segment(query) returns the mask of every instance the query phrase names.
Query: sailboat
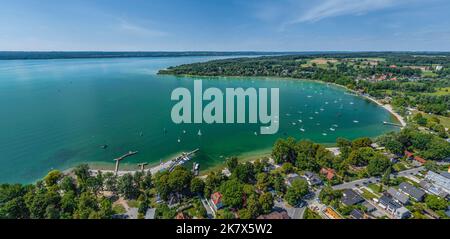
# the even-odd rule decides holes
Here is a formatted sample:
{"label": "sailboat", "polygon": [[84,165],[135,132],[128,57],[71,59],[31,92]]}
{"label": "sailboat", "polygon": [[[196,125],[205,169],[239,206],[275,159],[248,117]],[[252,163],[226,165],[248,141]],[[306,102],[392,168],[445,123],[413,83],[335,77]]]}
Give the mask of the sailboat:
{"label": "sailboat", "polygon": [[200,129],[198,132],[198,136],[202,136],[202,133]]}

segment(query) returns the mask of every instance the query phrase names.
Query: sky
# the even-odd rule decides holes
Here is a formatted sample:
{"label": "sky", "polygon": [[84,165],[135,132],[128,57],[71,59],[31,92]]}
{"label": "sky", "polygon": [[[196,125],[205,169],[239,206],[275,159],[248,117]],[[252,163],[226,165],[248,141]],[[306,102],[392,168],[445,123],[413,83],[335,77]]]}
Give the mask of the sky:
{"label": "sky", "polygon": [[450,51],[450,1],[446,0],[126,0],[1,0],[0,5],[0,51]]}

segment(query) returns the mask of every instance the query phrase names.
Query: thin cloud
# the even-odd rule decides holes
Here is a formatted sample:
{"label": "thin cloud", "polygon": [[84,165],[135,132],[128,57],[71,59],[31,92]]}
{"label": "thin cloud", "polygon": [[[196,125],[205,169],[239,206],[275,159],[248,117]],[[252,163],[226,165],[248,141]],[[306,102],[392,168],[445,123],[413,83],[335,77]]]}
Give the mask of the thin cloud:
{"label": "thin cloud", "polygon": [[362,15],[367,13],[373,11],[389,8],[397,5],[406,2],[405,0],[324,0],[319,4],[313,7],[308,9],[302,14],[294,20],[288,23],[293,24],[307,22],[316,22],[328,18],[341,16],[346,15]]}

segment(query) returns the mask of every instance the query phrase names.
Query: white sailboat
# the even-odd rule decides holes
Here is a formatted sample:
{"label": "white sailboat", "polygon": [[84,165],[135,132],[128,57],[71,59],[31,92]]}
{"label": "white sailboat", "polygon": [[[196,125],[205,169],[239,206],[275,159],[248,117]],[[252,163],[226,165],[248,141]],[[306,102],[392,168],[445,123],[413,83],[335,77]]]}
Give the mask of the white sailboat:
{"label": "white sailboat", "polygon": [[198,136],[202,136],[202,133],[200,129],[198,132]]}

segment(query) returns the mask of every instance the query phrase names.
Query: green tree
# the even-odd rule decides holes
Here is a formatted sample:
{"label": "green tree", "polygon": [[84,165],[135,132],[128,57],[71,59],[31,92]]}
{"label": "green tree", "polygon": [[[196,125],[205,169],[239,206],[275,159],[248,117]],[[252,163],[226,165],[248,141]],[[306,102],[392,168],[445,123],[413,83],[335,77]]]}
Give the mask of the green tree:
{"label": "green tree", "polygon": [[226,165],[230,172],[233,172],[237,167],[239,163],[238,162],[238,158],[236,157],[232,157],[227,160],[226,161]]}
{"label": "green tree", "polygon": [[269,214],[272,210],[274,206],[274,199],[271,193],[263,193],[259,198],[259,203],[261,207],[262,213],[265,214]]}
{"label": "green tree", "polygon": [[222,201],[224,205],[233,208],[241,208],[243,204],[243,198],[244,194],[243,187],[242,183],[236,179],[232,179],[225,182],[220,186],[220,191],[222,195]]}
{"label": "green tree", "polygon": [[182,193],[185,189],[189,189],[192,176],[192,174],[190,171],[183,167],[176,167],[169,175],[168,182],[170,189],[174,192],[178,193]]}
{"label": "green tree", "polygon": [[402,155],[404,151],[404,146],[399,141],[393,140],[389,140],[385,145],[386,149],[387,149],[392,153],[398,155]]}
{"label": "green tree", "polygon": [[62,173],[58,170],[52,170],[44,177],[44,181],[47,186],[50,187],[56,185],[61,178],[63,177]]}
{"label": "green tree", "polygon": [[355,139],[352,143],[352,147],[354,150],[357,149],[365,147],[371,147],[369,146],[373,143],[371,139],[367,137],[363,137],[365,138],[361,138]]}
{"label": "green tree", "polygon": [[433,195],[427,195],[425,199],[425,202],[428,207],[433,210],[439,211],[440,210],[446,210],[448,207],[448,202],[444,199],[440,197]]}
{"label": "green tree", "polygon": [[391,166],[389,159],[381,155],[379,155],[369,160],[369,163],[367,167],[367,172],[368,170],[369,175],[374,176],[380,176],[384,173],[385,173],[387,169]]}
{"label": "green tree", "polygon": [[285,196],[286,201],[292,206],[294,206],[298,205],[304,196],[308,194],[308,185],[306,181],[302,179],[296,179],[291,183],[291,187],[288,188],[286,193]]}
{"label": "green tree", "polygon": [[119,178],[118,183],[118,191],[124,198],[129,199],[136,199],[139,195],[139,191],[137,187],[134,184],[133,176],[130,174],[126,174]]}
{"label": "green tree", "polygon": [[73,173],[76,175],[78,183],[82,190],[84,190],[88,180],[91,176],[90,173],[90,169],[88,165],[86,164],[81,164],[74,168]]}
{"label": "green tree", "polygon": [[291,138],[284,139],[280,139],[276,141],[274,146],[272,150],[272,155],[274,158],[276,163],[280,164],[281,163],[285,162],[289,162],[293,163],[296,159],[297,154],[295,149],[296,147],[296,143],[294,138],[290,137]]}
{"label": "green tree", "polygon": [[327,205],[328,205],[333,201],[341,198],[342,194],[338,191],[333,190],[332,187],[328,186],[325,186],[321,191],[319,195],[319,200],[320,198],[321,202]]}
{"label": "green tree", "polygon": [[67,193],[68,192],[76,192],[77,190],[77,186],[73,178],[69,176],[64,176],[60,182],[59,185],[60,189]]}
{"label": "green tree", "polygon": [[243,183],[249,183],[254,180],[254,172],[253,165],[249,162],[248,162],[244,164],[239,164],[235,169],[232,174],[232,177],[237,179]]}
{"label": "green tree", "polygon": [[205,183],[199,178],[193,178],[191,181],[191,189],[190,187],[191,192],[196,194],[203,195],[205,186]]}
{"label": "green tree", "polygon": [[259,173],[256,178],[257,178],[256,188],[261,191],[264,192],[266,192],[270,186],[270,178],[268,174],[266,173]]}

